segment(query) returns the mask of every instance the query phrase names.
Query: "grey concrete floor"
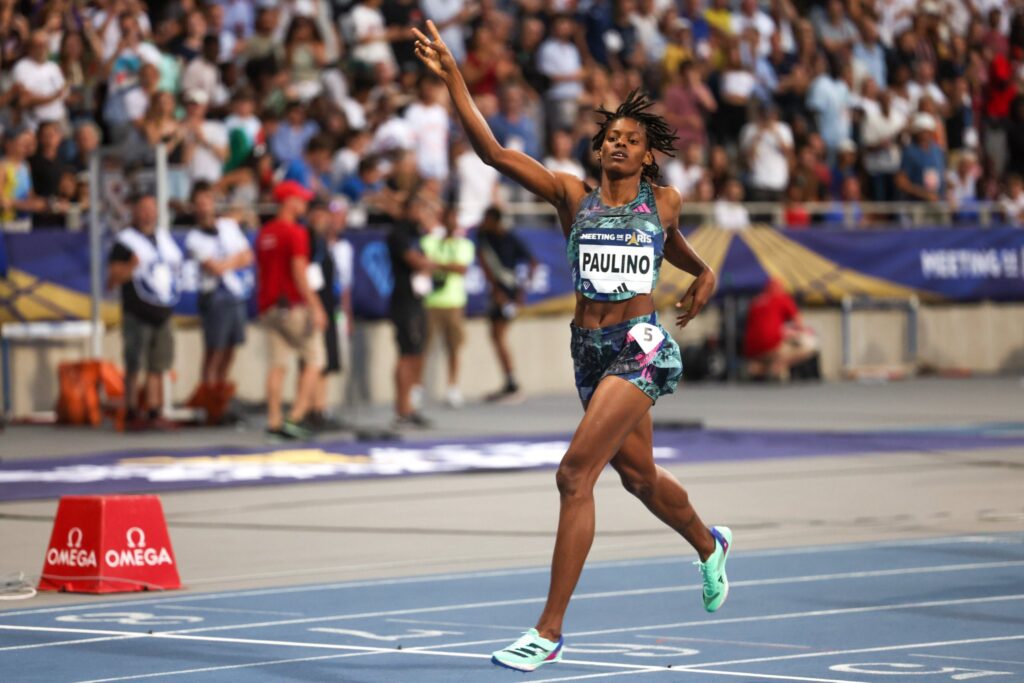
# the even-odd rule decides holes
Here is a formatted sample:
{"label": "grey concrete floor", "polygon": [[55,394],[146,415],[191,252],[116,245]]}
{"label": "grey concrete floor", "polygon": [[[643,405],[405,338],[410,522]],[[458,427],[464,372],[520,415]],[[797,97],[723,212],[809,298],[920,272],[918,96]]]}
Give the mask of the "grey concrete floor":
{"label": "grey concrete floor", "polygon": [[[741,384],[705,384],[682,386],[677,394],[661,399],[652,411],[656,421],[700,420],[709,428],[852,430],[898,429],[1000,421],[1024,421],[1024,379],[1004,377],[965,379],[925,379],[886,383],[813,383],[782,386]],[[0,434],[0,461],[140,449],[195,448],[217,446],[260,446],[265,444],[262,415],[253,415],[247,425],[237,428],[185,428],[172,433],[117,434],[107,429],[12,425]],[[457,412],[429,402],[425,411],[435,424],[431,430],[405,433],[407,438],[455,438],[467,436],[560,433],[572,432],[582,413],[577,400],[571,394],[533,398],[514,406],[472,403]],[[392,412],[388,406],[362,406],[342,411],[342,416],[360,426],[379,428],[388,426]],[[321,435],[320,440],[338,440],[352,437],[343,433]]]}
{"label": "grey concrete floor", "polygon": [[[551,471],[449,475],[170,493],[161,495],[186,591],[208,591],[547,564],[559,508]],[[735,530],[737,549],[772,548],[1024,530],[1024,448],[815,457],[675,466],[671,470],[684,483],[706,523],[727,523]],[[1016,378],[970,380],[919,380],[889,384],[687,387],[680,395],[662,400],[655,409],[655,420],[700,419],[709,427],[848,430],[876,430],[967,425],[991,422],[1024,422],[1024,385]],[[14,426],[0,436],[0,456],[7,460],[115,450],[263,443],[260,431],[183,430],[172,435],[122,435],[99,431]],[[598,531],[591,559],[608,560],[679,554],[681,575],[690,571],[691,550],[621,489],[614,474],[605,473],[598,485]],[[436,410],[437,428],[422,435],[444,438],[479,434],[568,433],[579,419],[579,407],[571,396],[534,399],[520,406],[472,406],[459,412]],[[0,503],[0,572],[39,572],[56,506],[56,500]],[[44,594],[27,601],[0,603],[0,610],[112,599],[89,596]],[[368,424],[384,424],[387,409],[364,410],[358,418]]]}

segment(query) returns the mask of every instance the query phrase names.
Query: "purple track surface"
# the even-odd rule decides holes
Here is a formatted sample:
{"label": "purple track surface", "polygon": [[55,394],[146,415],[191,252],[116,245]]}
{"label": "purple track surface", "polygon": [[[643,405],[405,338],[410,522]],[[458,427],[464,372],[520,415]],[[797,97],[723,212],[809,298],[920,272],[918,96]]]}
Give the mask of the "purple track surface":
{"label": "purple track surface", "polygon": [[[552,435],[379,442],[336,441],[249,449],[226,446],[201,449],[110,452],[43,460],[14,459],[0,463],[0,501],[54,498],[65,495],[140,493],[453,472],[531,469],[556,466],[571,436],[565,433]],[[995,425],[987,429],[874,432],[839,432],[655,429],[655,459],[664,464],[816,456],[911,452],[943,453],[961,450],[1023,446],[1024,432]]]}

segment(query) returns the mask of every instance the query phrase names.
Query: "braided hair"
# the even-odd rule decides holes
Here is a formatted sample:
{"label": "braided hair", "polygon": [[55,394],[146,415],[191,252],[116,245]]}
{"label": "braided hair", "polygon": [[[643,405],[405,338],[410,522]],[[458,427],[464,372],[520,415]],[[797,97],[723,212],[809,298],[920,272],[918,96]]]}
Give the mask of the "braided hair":
{"label": "braided hair", "polygon": [[[613,112],[601,106],[595,112],[603,118],[599,130],[592,139],[592,150],[599,151],[605,140],[608,129],[613,121],[624,118],[634,120],[642,126],[646,134],[648,149],[660,151],[670,156],[674,156],[675,149],[673,144],[678,138],[662,116],[647,111],[655,102],[635,88]],[[660,171],[656,161],[643,166],[642,177],[650,181],[657,181]]]}

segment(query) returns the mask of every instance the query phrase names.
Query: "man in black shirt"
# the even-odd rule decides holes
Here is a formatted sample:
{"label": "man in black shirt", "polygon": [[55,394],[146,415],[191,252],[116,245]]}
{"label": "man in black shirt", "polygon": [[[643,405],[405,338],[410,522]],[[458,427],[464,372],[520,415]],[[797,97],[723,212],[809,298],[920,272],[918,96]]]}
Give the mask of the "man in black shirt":
{"label": "man in black shirt", "polygon": [[[181,251],[167,230],[157,230],[157,203],[152,193],[141,193],[133,199],[133,226],[119,232],[109,257],[107,287],[121,286],[122,328],[125,373],[126,427],[130,429],[165,428],[173,425],[162,420],[162,377],[173,365],[174,341],[170,317],[179,297],[179,282],[182,259]],[[138,372],[145,370],[144,413],[138,390]]]}
{"label": "man in black shirt", "polygon": [[58,157],[58,150],[62,141],[62,136],[58,122],[42,122],[37,131],[37,138],[38,142],[36,154],[29,159],[33,188],[38,196],[49,199],[58,195],[59,184],[65,166]]}
{"label": "man in black shirt", "polygon": [[325,349],[325,363],[317,380],[311,407],[302,426],[315,432],[341,429],[341,423],[328,414],[328,376],[342,372],[340,346],[336,316],[340,304],[334,285],[338,278],[329,240],[330,225],[333,219],[331,205],[323,200],[315,199],[309,205],[307,220],[310,244],[310,268],[316,268],[319,274],[310,277],[310,284],[319,298],[327,317],[327,324],[323,334]]}
{"label": "man in black shirt", "polygon": [[423,299],[432,289],[430,273],[434,266],[423,253],[420,244],[421,235],[430,227],[431,216],[435,216],[438,208],[436,200],[414,193],[406,201],[403,220],[396,221],[387,238],[394,283],[390,303],[390,318],[395,327],[399,356],[395,376],[396,400],[396,427],[427,427],[430,423],[412,406],[412,388],[420,384],[423,370],[423,358],[427,329],[427,322]]}
{"label": "man in black shirt", "polygon": [[37,131],[37,151],[29,160],[33,188],[36,194],[46,202],[47,210],[34,215],[34,226],[51,227],[63,226],[68,203],[59,196],[61,182],[67,167],[60,158],[58,152],[62,142],[61,126],[56,122],[42,122]]}
{"label": "man in black shirt", "polygon": [[493,206],[487,209],[479,229],[477,254],[490,289],[490,302],[489,317],[491,325],[491,339],[505,375],[505,384],[503,388],[487,397],[488,401],[506,401],[518,398],[519,386],[515,378],[510,350],[507,341],[508,329],[517,312],[517,307],[525,301],[525,292],[516,275],[517,265],[528,262],[530,278],[538,264],[522,242],[513,234],[503,227],[501,210]]}

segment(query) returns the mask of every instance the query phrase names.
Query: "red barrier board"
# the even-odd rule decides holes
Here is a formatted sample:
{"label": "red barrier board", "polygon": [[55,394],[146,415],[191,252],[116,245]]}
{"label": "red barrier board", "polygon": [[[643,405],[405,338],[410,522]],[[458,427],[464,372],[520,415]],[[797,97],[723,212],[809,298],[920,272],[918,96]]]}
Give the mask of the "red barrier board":
{"label": "red barrier board", "polygon": [[44,563],[38,590],[96,593],[105,593],[177,589],[181,584],[160,500],[156,495],[135,496],[69,496],[61,497]]}

